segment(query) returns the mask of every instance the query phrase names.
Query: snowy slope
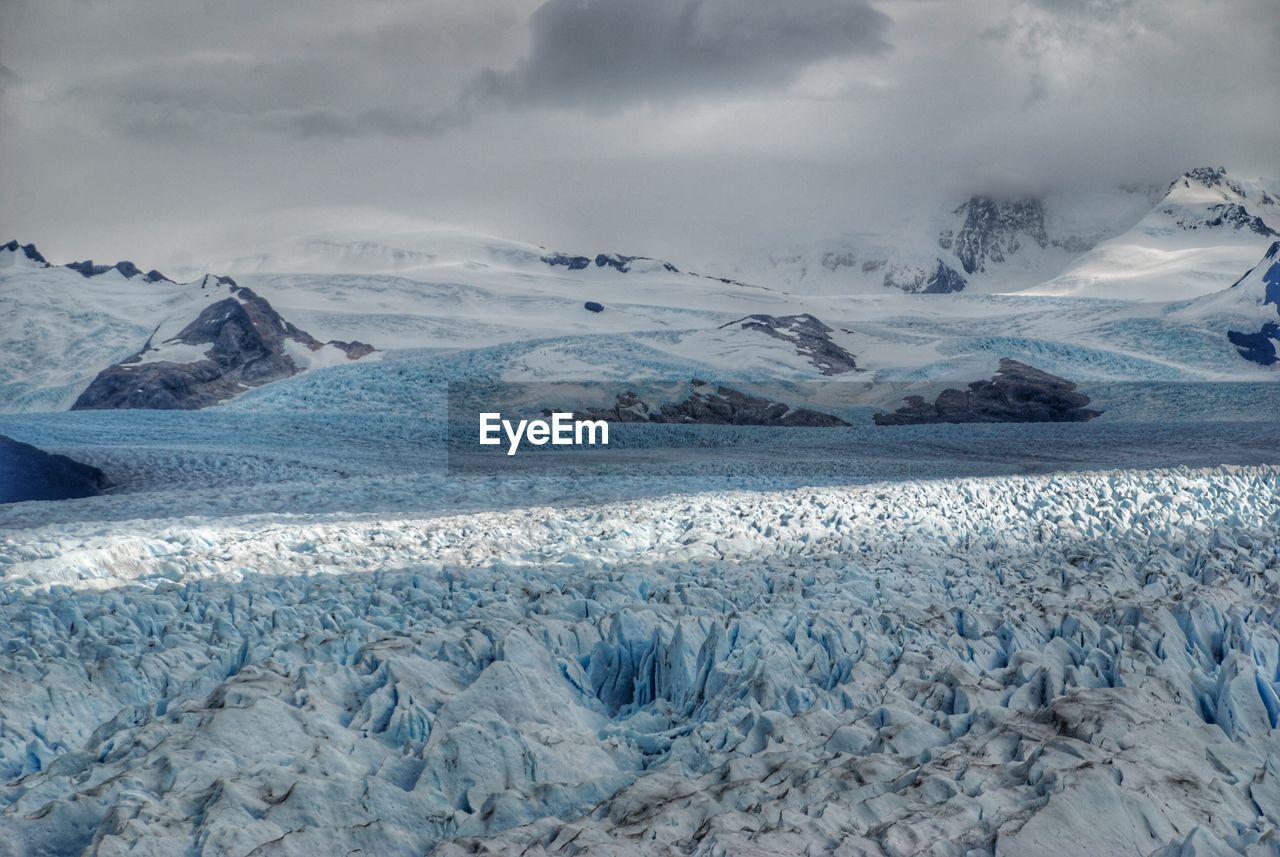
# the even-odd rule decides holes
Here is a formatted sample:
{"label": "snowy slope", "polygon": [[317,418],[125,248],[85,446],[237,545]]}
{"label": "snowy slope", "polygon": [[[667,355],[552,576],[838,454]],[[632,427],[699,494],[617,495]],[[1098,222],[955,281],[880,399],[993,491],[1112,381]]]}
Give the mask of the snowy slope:
{"label": "snowy slope", "polygon": [[[1020,296],[966,295],[913,296],[887,292],[865,297],[805,297],[664,271],[620,273],[610,268],[570,272],[545,266],[524,272],[508,269],[452,270],[453,280],[427,281],[377,274],[238,274],[238,282],[264,297],[286,319],[321,340],[361,340],[383,350],[507,348],[486,358],[492,377],[576,380],[688,377],[822,379],[824,374],[799,346],[756,329],[724,328],[726,324],[758,313],[787,318],[808,313],[832,330],[831,339],[854,356],[863,382],[965,382],[990,375],[1000,357],[1011,357],[1071,379],[1112,381],[1244,379],[1264,371],[1241,358],[1224,336],[1227,328],[1181,312],[1179,305]],[[110,272],[88,280],[64,268],[0,272],[0,333],[7,344],[6,360],[0,361],[0,410],[56,410],[68,408],[99,371],[178,331],[221,295],[216,286],[145,283]],[[603,303],[602,314],[584,310],[586,299]]]}
{"label": "snowy slope", "polygon": [[[1131,227],[1154,203],[1151,191],[1143,186],[1074,194],[1010,197],[974,196],[935,213],[908,211],[888,212],[879,230],[828,239],[804,245],[767,251],[724,262],[720,267],[745,281],[765,283],[801,295],[881,294],[888,289],[913,293],[926,292],[941,264],[950,282],[945,291],[961,289],[969,294],[1015,291],[1050,279],[1088,248]],[[935,279],[934,291],[945,290]]]}
{"label": "snowy slope", "polygon": [[1172,184],[1162,200],[1132,230],[1103,242],[1079,258],[1058,276],[1027,290],[1023,294],[1102,298],[1144,301],[1175,301],[1202,296],[1228,287],[1261,256],[1280,229],[1280,206],[1275,189],[1262,182],[1242,182],[1219,168],[1203,168],[1188,172]]}

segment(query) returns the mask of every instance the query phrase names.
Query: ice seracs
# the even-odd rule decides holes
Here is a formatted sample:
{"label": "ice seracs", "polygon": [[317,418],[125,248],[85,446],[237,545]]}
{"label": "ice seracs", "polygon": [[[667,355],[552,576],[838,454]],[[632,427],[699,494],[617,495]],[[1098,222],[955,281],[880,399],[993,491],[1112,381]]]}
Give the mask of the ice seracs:
{"label": "ice seracs", "polygon": [[0,667],[0,854],[347,854],[505,854],[654,857],[690,854],[1024,857],[1037,854],[1261,857],[1279,847],[1280,583],[1274,548],[1280,488],[1275,467],[1224,468],[913,481],[845,488],[698,493],[562,508],[539,507],[422,519],[360,516],[145,520],[29,528],[8,532],[0,622],[8,631]]}

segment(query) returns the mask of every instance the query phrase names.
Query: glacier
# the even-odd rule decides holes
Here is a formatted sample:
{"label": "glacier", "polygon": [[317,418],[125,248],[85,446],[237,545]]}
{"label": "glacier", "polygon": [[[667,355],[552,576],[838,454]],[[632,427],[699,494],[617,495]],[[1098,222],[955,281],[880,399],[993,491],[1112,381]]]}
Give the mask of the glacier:
{"label": "glacier", "polygon": [[[0,507],[0,855],[715,855],[1280,857],[1280,374],[1243,358],[1227,335],[1275,318],[1257,266],[1275,199],[1216,170],[1195,170],[1153,197],[1136,190],[1081,223],[1050,201],[983,216],[1006,224],[977,237],[989,270],[959,294],[914,296],[883,288],[881,267],[923,265],[908,248],[839,242],[713,270],[594,251],[589,257],[447,229],[356,236],[334,229],[222,265],[320,340],[365,340],[380,350],[355,364],[326,351],[290,354],[302,371],[200,411],[65,411],[99,371],[180,330],[230,287],[224,278],[146,282],[130,264],[84,276],[18,244],[0,246],[0,433],[101,469],[112,483],[104,495]],[[769,390],[852,423],[826,429],[615,425],[607,460],[530,456],[529,466],[467,471],[452,466],[449,388],[591,381],[612,392],[698,377],[749,391]],[[876,427],[870,417],[905,397],[986,378],[1006,356],[1078,383],[1102,415],[1088,423]],[[924,263],[974,243],[927,223]]]}
{"label": "glacier", "polygon": [[1275,854],[1280,845],[1280,547],[1280,467],[1263,465],[876,482],[858,486],[691,493],[409,518],[316,514],[54,523],[7,528],[3,544],[5,657],[0,664],[0,854],[252,854],[368,853],[1010,855],[1035,854]]}

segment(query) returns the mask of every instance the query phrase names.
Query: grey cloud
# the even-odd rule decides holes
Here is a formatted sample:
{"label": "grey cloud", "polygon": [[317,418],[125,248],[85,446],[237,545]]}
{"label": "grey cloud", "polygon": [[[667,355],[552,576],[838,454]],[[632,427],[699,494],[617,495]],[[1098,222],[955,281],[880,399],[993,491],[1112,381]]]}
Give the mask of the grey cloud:
{"label": "grey cloud", "polygon": [[531,16],[531,52],[511,69],[485,71],[474,80],[467,94],[473,100],[493,99],[513,103],[549,104],[609,109],[641,102],[668,102],[691,96],[785,85],[810,64],[830,58],[884,51],[889,17],[857,0],[794,0],[786,3],[756,0],[548,0]]}
{"label": "grey cloud", "polygon": [[164,258],[210,229],[253,213],[286,226],[302,211],[377,208],[417,220],[448,222],[563,249],[610,248],[696,262],[702,251],[772,246],[870,228],[905,211],[949,204],[954,195],[1011,186],[1037,192],[1102,184],[1162,182],[1199,163],[1221,163],[1245,173],[1279,175],[1273,117],[1280,77],[1275,0],[776,0],[271,0],[111,0],[10,0],[0,38],[0,82],[1,235],[23,236],[64,257]]}

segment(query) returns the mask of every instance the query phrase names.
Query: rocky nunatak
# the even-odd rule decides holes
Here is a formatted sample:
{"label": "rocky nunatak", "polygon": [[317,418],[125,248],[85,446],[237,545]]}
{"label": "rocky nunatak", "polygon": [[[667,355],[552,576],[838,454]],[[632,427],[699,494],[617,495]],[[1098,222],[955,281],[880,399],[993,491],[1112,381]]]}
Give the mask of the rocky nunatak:
{"label": "rocky nunatak", "polygon": [[[331,340],[325,344],[283,319],[266,300],[227,278],[219,278],[219,284],[231,286],[231,296],[205,307],[194,321],[155,348],[150,341],[137,354],[100,372],[74,404],[71,409],[199,409],[233,397],[251,388],[295,375],[301,369],[285,349],[288,342],[294,342],[313,352],[328,345],[342,350],[349,359],[358,359],[376,350],[366,343]],[[177,362],[147,357],[150,352],[162,353],[163,346],[208,346],[200,360]]]}
{"label": "rocky nunatak", "polygon": [[690,395],[683,402],[662,404],[654,408],[630,391],[618,395],[615,405],[609,408],[575,412],[575,418],[630,423],[695,424],[800,427],[842,427],[850,424],[836,416],[804,408],[792,408],[786,403],[750,395],[731,388],[693,379]]}
{"label": "rocky nunatak", "polygon": [[812,315],[806,314],[778,317],[765,314],[753,314],[720,326],[721,330],[735,328],[748,331],[755,331],[791,344],[799,355],[804,357],[824,375],[833,375],[859,371],[855,356],[832,340],[831,335],[834,330]]}
{"label": "rocky nunatak", "polygon": [[0,503],[7,503],[40,500],[58,500],[90,497],[101,493],[109,484],[103,472],[97,468],[62,455],[51,453],[0,434]]}
{"label": "rocky nunatak", "polygon": [[919,395],[906,397],[904,406],[891,413],[876,414],[873,419],[877,425],[886,426],[943,423],[1052,422],[1084,422],[1099,416],[1101,412],[1087,408],[1091,398],[1078,390],[1076,384],[1015,360],[1003,357],[994,378],[969,383],[969,390],[945,389],[932,404]]}

